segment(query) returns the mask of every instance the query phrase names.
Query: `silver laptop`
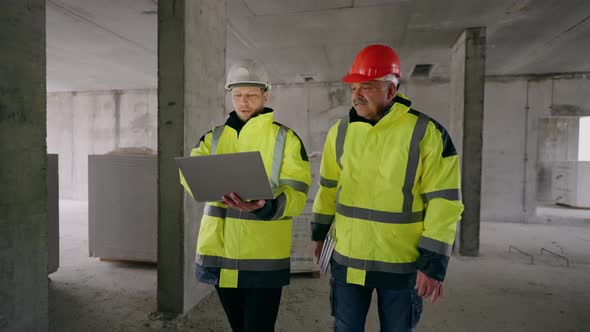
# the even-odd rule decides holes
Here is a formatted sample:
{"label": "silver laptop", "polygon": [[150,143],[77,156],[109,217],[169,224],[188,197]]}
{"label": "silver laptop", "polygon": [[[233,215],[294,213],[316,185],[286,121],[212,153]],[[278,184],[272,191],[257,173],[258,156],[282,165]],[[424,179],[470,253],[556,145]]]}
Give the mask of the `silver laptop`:
{"label": "silver laptop", "polygon": [[274,199],[273,195],[260,153],[259,151],[205,156],[181,157],[175,159],[187,182],[196,201],[202,202],[211,201],[221,201],[222,195],[234,192],[243,200]]}

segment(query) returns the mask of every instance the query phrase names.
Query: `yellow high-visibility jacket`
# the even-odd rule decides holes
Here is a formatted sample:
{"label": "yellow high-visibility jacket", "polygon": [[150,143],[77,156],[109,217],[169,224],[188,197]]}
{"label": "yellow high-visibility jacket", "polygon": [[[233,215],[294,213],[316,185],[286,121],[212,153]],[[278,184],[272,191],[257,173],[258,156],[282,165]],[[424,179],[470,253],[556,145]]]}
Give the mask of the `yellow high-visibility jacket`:
{"label": "yellow high-visibility jacket", "polygon": [[[299,215],[304,208],[311,179],[309,162],[303,143],[291,129],[273,121],[273,109],[265,108],[263,112],[244,123],[237,116],[235,111],[230,114],[226,123],[205,134],[191,152],[191,156],[196,156],[254,151],[260,152],[275,198],[267,201],[264,207],[249,213],[237,211],[220,202],[208,202],[205,207],[197,243],[196,267],[197,278],[202,282],[230,288],[280,287],[289,284],[292,217]],[[190,194],[189,189],[181,173],[181,182]]]}
{"label": "yellow high-visibility jacket", "polygon": [[374,125],[357,114],[354,108],[350,110],[349,116],[341,120],[330,129],[325,143],[320,170],[320,187],[313,205],[312,239],[317,241],[325,238],[332,223],[335,223],[332,234],[336,243],[331,263],[332,276],[340,281],[372,287],[397,288],[409,288],[415,285],[416,268],[441,282],[444,278],[456,231],[456,225],[464,208],[460,198],[460,173],[458,156],[447,131],[433,119],[410,108],[411,102],[402,94],[398,93],[386,115]]}

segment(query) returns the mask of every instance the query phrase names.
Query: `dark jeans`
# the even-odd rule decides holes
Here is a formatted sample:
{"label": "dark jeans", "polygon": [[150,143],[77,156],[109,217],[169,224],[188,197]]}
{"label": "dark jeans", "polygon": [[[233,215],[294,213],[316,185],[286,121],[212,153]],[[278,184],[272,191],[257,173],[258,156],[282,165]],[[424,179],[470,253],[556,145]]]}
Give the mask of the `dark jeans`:
{"label": "dark jeans", "polygon": [[282,288],[222,288],[216,287],[216,290],[233,332],[273,332],[281,298]]}
{"label": "dark jeans", "polygon": [[[371,299],[374,288],[345,283],[331,278],[330,300],[332,311],[332,315],[335,319],[334,326],[334,331],[339,332],[361,332],[365,331],[365,327],[366,317],[371,303]],[[378,299],[378,310],[380,321],[380,332],[410,332],[416,325],[420,317],[422,310],[422,298],[419,297],[415,289],[398,289],[376,288]]]}

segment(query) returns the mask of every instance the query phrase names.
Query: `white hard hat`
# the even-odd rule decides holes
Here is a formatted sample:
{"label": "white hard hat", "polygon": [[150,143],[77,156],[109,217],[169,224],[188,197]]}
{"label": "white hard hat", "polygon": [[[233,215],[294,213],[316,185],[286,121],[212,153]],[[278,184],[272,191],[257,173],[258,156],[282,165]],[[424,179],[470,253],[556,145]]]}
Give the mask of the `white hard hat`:
{"label": "white hard hat", "polygon": [[268,77],[267,73],[263,66],[256,61],[247,59],[248,60],[242,60],[233,64],[230,68],[228,73],[227,82],[225,86],[226,90],[230,90],[237,85],[252,85],[259,86],[266,90],[270,90],[271,86]]}

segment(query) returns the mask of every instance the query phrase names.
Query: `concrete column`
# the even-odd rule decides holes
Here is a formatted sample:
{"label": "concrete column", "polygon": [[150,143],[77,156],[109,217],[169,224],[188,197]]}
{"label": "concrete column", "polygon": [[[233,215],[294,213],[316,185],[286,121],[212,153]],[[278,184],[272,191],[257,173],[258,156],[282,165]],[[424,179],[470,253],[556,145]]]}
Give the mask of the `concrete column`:
{"label": "concrete column", "polygon": [[223,121],[224,107],[226,2],[218,0],[178,1],[159,1],[158,52],[158,144],[159,170],[158,181],[159,209],[158,232],[158,311],[178,313],[186,312],[212,289],[197,282],[195,278],[195,262],[196,239],[203,207],[186,198],[179,183],[178,170],[173,158],[188,154],[201,135]]}
{"label": "concrete column", "polygon": [[47,233],[47,184],[46,113],[45,0],[9,0],[0,2],[0,231],[0,331],[48,331]]}
{"label": "concrete column", "polygon": [[450,131],[457,144],[457,149],[462,162],[462,191],[465,210],[458,228],[457,245],[460,255],[475,256],[479,255],[481,185],[483,118],[484,100],[486,44],[485,27],[467,29],[463,32],[452,49],[451,64],[451,97],[450,108],[451,118]]}

